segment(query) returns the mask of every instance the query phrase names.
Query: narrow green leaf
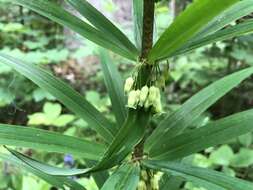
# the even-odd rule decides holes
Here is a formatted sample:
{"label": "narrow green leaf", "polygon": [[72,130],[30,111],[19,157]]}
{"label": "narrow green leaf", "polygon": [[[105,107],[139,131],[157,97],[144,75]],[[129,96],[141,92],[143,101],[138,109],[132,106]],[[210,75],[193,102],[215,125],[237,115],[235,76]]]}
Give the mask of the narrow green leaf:
{"label": "narrow green leaf", "polygon": [[46,71],[39,67],[29,63],[25,63],[8,55],[0,54],[0,62],[9,66],[32,81],[40,87],[50,93],[65,105],[69,109],[75,113],[89,123],[89,126],[94,129],[108,142],[112,140],[115,133],[116,133],[116,129],[114,125],[109,122],[103,115],[82,96],[74,90],[69,86]]}
{"label": "narrow green leaf", "polygon": [[179,190],[182,188],[180,188],[182,184],[185,181],[180,177],[168,175],[167,173],[164,173],[162,177],[159,181],[159,190],[167,190],[169,186],[169,190]]}
{"label": "narrow green leaf", "polygon": [[136,190],[138,184],[140,172],[140,168],[138,164],[126,164],[117,169],[106,182],[102,188],[101,190]]}
{"label": "narrow green leaf", "polygon": [[243,23],[224,29],[202,38],[187,44],[173,54],[173,56],[178,56],[176,55],[184,54],[203,46],[213,43],[221,41],[230,39],[236,37],[248,34],[253,33],[253,20],[248,20]]}
{"label": "narrow green leaf", "polygon": [[195,0],[182,14],[178,16],[172,24],[162,35],[158,41],[150,52],[149,56],[149,60],[152,61],[158,60],[166,58],[176,51],[177,49],[181,47],[197,34],[201,29],[217,16],[230,7],[235,4],[239,2],[239,0]]}
{"label": "narrow green leaf", "polygon": [[252,67],[236,72],[225,77],[215,82],[202,90],[195,95],[183,104],[180,109],[169,115],[162,121],[147,140],[145,146],[145,150],[148,151],[151,149],[155,149],[155,147],[159,147],[163,145],[162,144],[183,131],[197,118],[204,112],[219,99],[232,89],[241,83],[245,79],[253,74],[253,67]]}
{"label": "narrow green leaf", "polygon": [[49,165],[35,160],[29,157],[14,150],[6,147],[7,150],[14,156],[21,161],[30,166],[34,169],[38,171],[42,172],[49,175],[56,176],[72,176],[80,174],[85,173],[87,169],[75,169],[71,168],[64,169],[66,168],[60,168],[52,166]]}
{"label": "narrow green leaf", "polygon": [[110,39],[110,36],[104,35],[104,33],[103,32],[98,30],[75,16],[74,16],[62,8],[58,5],[48,0],[13,0],[12,2],[25,7],[34,11],[60,24],[71,29],[89,40],[103,47],[111,50],[120,55],[132,60],[136,60],[137,56],[127,50],[119,44],[113,39]]}
{"label": "narrow green leaf", "polygon": [[112,39],[111,42],[114,38],[116,40],[114,40],[116,44],[120,44],[128,50],[134,55],[137,57],[138,56],[138,52],[136,48],[126,36],[109,20],[100,12],[89,3],[88,1],[84,0],[65,0],[69,3],[83,16],[88,20],[89,20],[91,24],[104,33],[107,37],[108,38]]}
{"label": "narrow green leaf", "polygon": [[[240,28],[240,27],[234,29],[240,30],[235,32],[232,28],[227,30],[227,32],[225,28],[224,32],[216,32],[236,20],[253,12],[253,0],[243,0],[230,7],[230,8],[226,10],[221,14],[216,17],[201,31],[192,39],[181,48],[171,55],[174,56],[181,54],[186,53],[199,47],[212,43],[224,40],[242,35],[248,32],[252,32],[252,30],[250,31],[246,31],[248,30],[244,27]],[[219,36],[218,38],[215,36]]]}
{"label": "narrow green leaf", "polygon": [[226,10],[221,14],[219,15],[208,24],[202,31],[198,33],[194,39],[196,38],[197,39],[205,37],[216,32],[217,31],[221,29],[225,26],[240,18],[250,14],[253,12],[253,0],[243,0],[230,7],[230,8]]}
{"label": "narrow green leaf", "polygon": [[132,0],[133,8],[133,12],[134,28],[134,33],[136,44],[139,50],[141,50],[142,46],[142,41],[143,19],[143,14],[144,10],[143,9],[144,5],[144,1],[142,0]]}
{"label": "narrow green leaf", "polygon": [[188,180],[189,181],[194,182],[198,184],[204,185],[204,187],[209,189],[216,190],[230,190],[234,189],[239,190],[249,190],[253,189],[253,183],[236,178],[230,177],[223,173],[202,168],[195,167],[183,164],[173,162],[159,161],[148,161],[148,160],[143,162],[143,166],[144,165],[149,168],[156,170],[162,171],[176,176],[180,176]]}
{"label": "narrow green leaf", "polygon": [[137,145],[144,136],[145,131],[145,127],[146,127],[149,121],[149,113],[145,112],[146,111],[141,112],[136,110],[129,110],[128,118],[125,123],[120,129],[113,141],[108,148],[100,162],[95,166],[89,170],[89,172],[93,172],[110,168],[114,166],[123,160],[132,150],[135,145]]}
{"label": "narrow green leaf", "polygon": [[[109,177],[109,172],[107,171],[99,171],[101,172],[96,172],[91,174],[94,180],[95,181],[98,188],[99,189],[101,189],[104,184],[110,176]],[[86,160],[85,162],[89,168],[90,168],[98,163],[96,161]]]}
{"label": "narrow green leaf", "polygon": [[253,109],[246,111],[232,115],[228,117],[215,121],[200,128],[186,132],[173,138],[169,139],[160,147],[156,149],[152,149],[149,154],[151,158],[158,160],[174,160],[185,157],[210,147],[225,143],[230,140],[239,136],[253,131]]}
{"label": "narrow green leaf", "polygon": [[116,126],[121,127],[126,119],[127,115],[126,106],[126,99],[124,94],[123,83],[121,76],[116,67],[113,63],[109,55],[105,50],[101,50],[100,52],[100,56],[103,74],[104,74],[105,83],[107,88],[108,94],[109,92],[111,102],[112,104],[112,108],[118,124],[119,125]]}
{"label": "narrow green leaf", "polygon": [[21,126],[8,125],[4,124],[0,124],[0,145],[6,145],[18,147],[24,147],[42,150],[50,152],[69,154],[83,158],[94,160],[99,160],[102,156],[105,149],[105,146],[96,143],[83,140],[75,137],[67,136],[48,131],[39,129]]}
{"label": "narrow green leaf", "polygon": [[66,177],[54,176],[49,175],[35,169],[23,162],[18,159],[14,156],[1,153],[0,154],[0,158],[5,161],[10,163],[18,167],[22,167],[23,168],[29,172],[42,179],[53,186],[64,189],[67,187],[71,188],[73,190],[85,190],[85,188],[73,180]]}

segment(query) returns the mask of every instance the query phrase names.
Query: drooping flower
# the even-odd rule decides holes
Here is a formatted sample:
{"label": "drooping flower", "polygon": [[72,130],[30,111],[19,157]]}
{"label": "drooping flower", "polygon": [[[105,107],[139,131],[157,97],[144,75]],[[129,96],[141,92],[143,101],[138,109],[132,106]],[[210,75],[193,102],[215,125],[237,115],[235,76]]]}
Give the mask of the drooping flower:
{"label": "drooping flower", "polygon": [[149,90],[148,86],[143,86],[140,92],[140,96],[139,105],[142,106],[143,106],[148,96]]}
{"label": "drooping flower", "polygon": [[136,109],[137,105],[139,101],[140,95],[140,90],[133,90],[129,92],[128,99],[128,105],[126,105],[130,108]]}
{"label": "drooping flower", "polygon": [[130,77],[126,79],[124,87],[124,91],[127,93],[131,91],[132,88],[134,83],[134,79],[131,77]]}

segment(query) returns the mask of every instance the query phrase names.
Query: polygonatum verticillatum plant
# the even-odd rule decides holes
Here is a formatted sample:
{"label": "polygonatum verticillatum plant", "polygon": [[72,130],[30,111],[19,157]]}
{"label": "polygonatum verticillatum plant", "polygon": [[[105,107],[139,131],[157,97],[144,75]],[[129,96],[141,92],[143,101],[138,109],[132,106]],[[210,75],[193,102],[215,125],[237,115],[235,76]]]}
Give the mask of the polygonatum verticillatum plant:
{"label": "polygonatum verticillatum plant", "polygon": [[[203,46],[220,41],[248,34],[253,31],[253,20],[247,20],[235,25],[228,24],[253,12],[253,0],[196,0],[187,7],[162,34],[154,44],[153,35],[155,4],[155,0],[133,0],[133,15],[135,39],[135,44],[130,41],[127,36],[90,4],[85,0],[65,0],[83,16],[87,21],[74,16],[61,6],[49,0],[15,0],[11,2],[32,10],[70,29],[87,39],[104,48],[100,51],[101,65],[106,85],[112,104],[112,109],[116,119],[114,123],[110,121],[82,96],[68,85],[40,67],[33,64],[27,63],[5,54],[0,54],[0,62],[12,68],[32,81],[37,85],[50,93],[71,111],[88,123],[104,141],[99,143],[35,128],[0,124],[0,141],[11,154],[0,154],[1,158],[15,165],[20,166],[58,188],[80,190],[85,188],[69,176],[88,174],[93,175],[99,189],[106,190],[142,190],[169,189],[177,184],[182,185],[186,180],[210,190],[253,190],[253,183],[229,176],[223,173],[208,169],[199,168],[185,163],[184,158],[207,148],[222,144],[236,137],[253,131],[253,109],[247,110],[209,123],[202,127],[189,130],[189,126],[193,125],[195,120],[219,99],[253,73],[253,68],[249,67],[231,74],[211,84],[190,98],[177,110],[169,114],[163,112],[160,96],[166,76],[159,71],[159,65],[166,61],[170,61],[173,57],[182,55]],[[9,147],[9,146],[30,148],[49,152],[66,153],[85,160],[89,168],[76,168],[68,169],[52,166],[33,159]],[[136,63],[136,67],[129,78],[123,83],[120,75],[105,49],[111,51],[131,61]],[[161,113],[165,116],[152,131],[149,126],[153,116]],[[113,172],[109,176],[109,171]]]}

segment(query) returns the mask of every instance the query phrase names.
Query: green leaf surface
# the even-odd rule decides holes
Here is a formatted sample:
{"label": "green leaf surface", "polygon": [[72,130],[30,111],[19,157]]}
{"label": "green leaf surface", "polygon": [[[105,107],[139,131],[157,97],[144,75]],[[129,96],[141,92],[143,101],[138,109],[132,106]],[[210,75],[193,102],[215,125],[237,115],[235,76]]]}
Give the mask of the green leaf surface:
{"label": "green leaf surface", "polygon": [[85,0],[65,0],[69,3],[83,16],[94,26],[99,30],[105,34],[111,41],[113,40],[116,44],[120,44],[121,46],[125,48],[137,57],[138,56],[138,52],[136,48],[126,36],[109,20],[100,12],[87,1]]}
{"label": "green leaf surface", "polygon": [[0,145],[6,145],[20,147],[24,147],[42,150],[50,152],[55,152],[59,153],[70,154],[83,158],[94,160],[99,160],[102,156],[105,149],[105,146],[95,143],[87,141],[74,137],[67,136],[44,130],[33,128],[21,126],[8,125],[4,124],[0,124]]}
{"label": "green leaf surface", "polygon": [[126,164],[117,169],[110,177],[105,183],[101,190],[136,190],[138,184],[140,172],[140,168],[139,165],[135,164]]}
{"label": "green leaf surface", "polygon": [[[95,181],[98,188],[99,189],[103,188],[102,187],[105,183],[109,177],[109,171],[105,171],[107,170],[103,171],[97,172],[91,174],[94,180]],[[97,162],[95,161],[89,160],[85,160],[86,165],[90,168],[97,164]]]}
{"label": "green leaf surface", "polygon": [[147,140],[145,144],[145,150],[148,151],[151,149],[155,149],[168,141],[173,137],[183,131],[190,125],[203,113],[212,105],[219,99],[232,89],[241,83],[245,79],[253,74],[253,66],[234,73],[227,76],[213,83],[199,92],[184,103],[181,108],[169,115],[163,120],[162,120],[158,126]]}
{"label": "green leaf surface", "polygon": [[193,130],[187,131],[187,132],[170,139],[158,148],[151,151],[149,156],[153,159],[160,160],[174,160],[188,156],[192,154],[210,147],[225,143],[230,140],[239,136],[247,133],[253,131],[253,109],[247,111],[241,112],[219,120],[210,123],[200,128]]}
{"label": "green leaf surface", "polygon": [[182,184],[184,181],[184,179],[180,177],[168,175],[169,174],[164,173],[162,177],[159,181],[159,190],[168,190],[168,186],[169,188],[169,190],[179,190],[182,188],[180,188]]}
{"label": "green leaf surface", "polygon": [[95,166],[89,170],[89,172],[93,172],[110,168],[114,166],[120,162],[132,151],[134,146],[138,144],[142,139],[144,137],[145,129],[147,125],[149,122],[150,114],[144,111],[134,110],[130,109],[129,112],[128,117],[124,125],[121,127],[113,141],[108,148],[100,162]]}
{"label": "green leaf surface", "polygon": [[116,132],[116,127],[110,122],[93,106],[82,96],[77,92],[65,83],[55,77],[49,73],[45,70],[39,67],[29,63],[25,63],[21,61],[10,56],[4,54],[0,54],[0,62],[5,64],[9,66],[32,81],[36,84],[43,89],[47,91],[57,98],[63,104],[70,110],[72,111],[87,122],[91,128],[95,129],[108,143],[113,139],[113,137]]}
{"label": "green leaf surface", "polygon": [[105,48],[109,49],[122,56],[135,61],[137,56],[127,50],[119,44],[115,42],[114,43],[114,39],[110,39],[110,36],[104,35],[104,33],[103,32],[98,30],[75,16],[74,16],[62,8],[58,5],[48,0],[14,0],[12,2],[25,7],[34,11],[60,24],[71,29],[89,40]]}
{"label": "green leaf surface", "polygon": [[212,152],[211,153],[209,157],[209,158],[212,162],[212,163],[224,166],[228,166],[230,163],[230,162],[234,156],[234,155],[233,151],[231,147],[227,145],[224,145],[220,147],[216,150]]}
{"label": "green leaf surface", "polygon": [[64,115],[60,115],[53,123],[53,125],[57,126],[58,127],[64,127],[75,119],[76,118],[72,115],[68,114],[62,114]]}
{"label": "green leaf surface", "polygon": [[179,48],[185,44],[199,32],[204,27],[217,16],[230,7],[235,4],[239,2],[239,0],[195,0],[187,9],[178,16],[169,28],[165,31],[152,49],[149,54],[149,60],[152,61],[163,59],[167,58]]}
{"label": "green leaf surface", "polygon": [[124,91],[123,82],[119,72],[110,57],[108,53],[104,50],[100,50],[100,56],[102,69],[104,76],[104,78],[108,93],[109,93],[113,111],[117,121],[119,129],[122,126],[127,117],[126,103],[126,99],[124,93]]}
{"label": "green leaf surface", "polygon": [[244,147],[248,147],[252,144],[253,138],[252,133],[248,133],[248,134],[243,135],[239,137],[238,138],[238,142],[239,140],[240,144],[246,146]]}
{"label": "green leaf surface", "polygon": [[248,182],[240,179],[231,177],[226,175],[226,174],[215,171],[210,170],[191,166],[174,162],[158,161],[148,161],[148,160],[143,162],[143,164],[147,167],[177,176],[180,176],[191,182],[196,183],[202,185],[206,188],[214,190],[249,190],[253,189],[253,183]]}
{"label": "green leaf surface", "polygon": [[253,164],[253,150],[244,148],[241,148],[239,152],[235,155],[231,161],[231,166],[236,167],[248,167]]}
{"label": "green leaf surface", "polygon": [[200,32],[199,32],[193,40],[196,38],[199,39],[214,33],[215,32],[221,29],[225,26],[240,18],[248,15],[252,13],[253,11],[253,0],[243,0],[230,7],[230,8],[226,10],[221,14],[216,17]]}
{"label": "green leaf surface", "polygon": [[187,44],[180,49],[176,51],[173,55],[174,56],[187,53],[198,48],[209,44],[214,43],[221,41],[227,40],[232,38],[237,37],[248,34],[253,33],[253,20],[248,20],[243,23],[233,26],[227,28],[219,31],[207,36],[191,42]]}
{"label": "green leaf surface", "polygon": [[133,7],[133,11],[134,27],[134,33],[136,44],[139,50],[141,50],[142,46],[142,42],[143,26],[143,15],[144,9],[143,11],[144,4],[144,0],[132,0]]}
{"label": "green leaf surface", "polygon": [[18,167],[20,167],[24,168],[24,169],[47,182],[53,186],[60,188],[65,189],[65,187],[68,187],[73,190],[85,190],[85,188],[73,180],[66,177],[56,176],[52,176],[44,173],[35,169],[29,165],[21,161],[13,155],[9,155],[1,153],[0,154],[0,158],[5,161],[10,163]]}
{"label": "green leaf surface", "polygon": [[56,176],[72,176],[84,173],[86,172],[86,169],[82,169],[64,168],[60,168],[52,166],[49,165],[38,161],[31,158],[12,149],[6,147],[8,151],[18,159],[26,164],[30,166],[34,169],[38,171],[42,172],[49,175]]}
{"label": "green leaf surface", "polygon": [[60,104],[55,104],[48,102],[43,106],[43,110],[47,117],[49,117],[51,119],[55,119],[60,116],[62,109]]}

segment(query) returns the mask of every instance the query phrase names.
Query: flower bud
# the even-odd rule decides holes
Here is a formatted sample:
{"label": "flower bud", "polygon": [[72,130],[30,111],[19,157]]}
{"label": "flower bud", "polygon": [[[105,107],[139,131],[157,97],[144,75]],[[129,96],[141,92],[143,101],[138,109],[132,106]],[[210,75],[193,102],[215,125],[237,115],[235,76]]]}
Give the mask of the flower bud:
{"label": "flower bud", "polygon": [[151,181],[151,186],[153,190],[159,190],[159,185],[158,180],[157,180],[154,178],[152,178]]}
{"label": "flower bud", "polygon": [[130,90],[132,89],[134,83],[134,79],[131,77],[130,77],[126,79],[124,87],[124,91],[127,93],[131,91]]}
{"label": "flower bud", "polygon": [[149,94],[148,98],[149,102],[153,103],[152,104],[159,98],[160,98],[160,91],[157,87],[153,86],[151,86],[149,90]]}
{"label": "flower bud", "polygon": [[153,105],[156,113],[161,113],[162,111],[162,104],[160,99],[156,101]]}
{"label": "flower bud", "polygon": [[136,109],[136,107],[139,101],[140,94],[140,90],[134,90],[130,91],[130,92],[128,96],[128,104],[127,106],[131,108]]}
{"label": "flower bud", "polygon": [[147,99],[144,104],[144,108],[147,109],[153,104],[148,100],[150,99]]}
{"label": "flower bud", "polygon": [[148,175],[146,171],[144,170],[142,171],[141,172],[141,176],[143,180],[147,181],[148,179]]}
{"label": "flower bud", "polygon": [[136,103],[136,107],[137,105],[138,104],[140,100],[140,96],[141,92],[140,90],[137,90],[135,91],[136,95],[136,99],[135,97]]}
{"label": "flower bud", "polygon": [[146,86],[143,86],[140,92],[140,96],[139,105],[142,106],[143,106],[148,96],[149,90],[150,89]]}
{"label": "flower bud", "polygon": [[145,183],[142,179],[141,181],[139,181],[138,185],[137,190],[147,190],[147,188]]}

